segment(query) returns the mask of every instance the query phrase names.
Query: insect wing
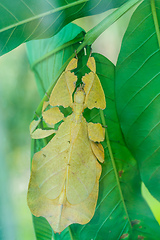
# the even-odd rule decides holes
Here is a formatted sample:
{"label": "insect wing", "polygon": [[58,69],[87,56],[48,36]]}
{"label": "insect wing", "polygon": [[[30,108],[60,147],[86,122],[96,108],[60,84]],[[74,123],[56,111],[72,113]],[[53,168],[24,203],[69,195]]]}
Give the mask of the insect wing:
{"label": "insect wing", "polygon": [[67,182],[66,193],[68,201],[72,204],[77,204],[85,200],[90,194],[95,184],[96,178],[96,158],[92,151],[88,137],[86,120],[82,116],[82,122],[75,126],[74,127],[74,123],[72,123],[71,132],[72,139],[73,139],[71,143],[72,145],[70,152],[70,158],[69,160],[70,166],[69,166]]}
{"label": "insect wing", "polygon": [[95,107],[96,108],[105,109],[106,105],[105,96],[99,79],[96,73],[90,72],[89,74],[85,74],[85,75],[82,79],[83,83],[85,84],[84,89],[86,96],[85,103],[88,108],[91,109]]}
{"label": "insect wing", "polygon": [[75,88],[75,83],[77,80],[77,76],[74,75],[74,73],[71,73],[71,70],[77,67],[77,59],[73,58],[68,65],[65,71],[66,72],[63,72],[52,91],[49,101],[50,105],[55,106],[60,106],[67,107],[71,105],[72,101],[72,95]]}
{"label": "insect wing", "polygon": [[93,57],[89,57],[87,64],[91,71],[89,74],[85,74],[85,76],[83,76],[82,80],[84,84],[84,90],[86,94],[85,104],[89,109],[96,108],[105,109],[106,105],[105,96],[99,79],[96,73],[96,65],[95,60]]}

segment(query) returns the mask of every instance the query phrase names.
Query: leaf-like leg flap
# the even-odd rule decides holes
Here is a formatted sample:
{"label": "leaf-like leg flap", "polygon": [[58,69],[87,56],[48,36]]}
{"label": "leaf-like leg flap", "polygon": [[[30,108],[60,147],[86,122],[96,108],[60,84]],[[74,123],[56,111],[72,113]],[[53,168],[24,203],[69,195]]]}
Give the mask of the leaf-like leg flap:
{"label": "leaf-like leg flap", "polygon": [[30,124],[30,134],[32,134],[40,122],[42,120],[40,118],[37,120],[33,120]]}
{"label": "leaf-like leg flap", "polygon": [[41,193],[41,197],[42,196],[44,195],[47,199],[55,199],[59,196],[61,192],[66,178],[67,164],[68,160],[67,157],[70,146],[70,126],[66,125],[65,122],[61,124],[57,133],[44,148],[42,148],[39,152],[35,153],[32,162],[32,171],[30,183],[30,187],[34,185]]}
{"label": "leaf-like leg flap", "polygon": [[103,144],[92,142],[94,141],[90,141],[92,150],[93,150],[93,152],[98,160],[102,163],[104,162],[104,149],[102,145]]}
{"label": "leaf-like leg flap", "polygon": [[83,83],[85,84],[84,88],[85,94],[86,92],[85,104],[89,109],[96,108],[105,109],[106,105],[105,97],[104,92],[101,85],[100,81],[96,73],[90,72],[89,74],[85,74],[85,75],[82,79]]}
{"label": "leaf-like leg flap", "polygon": [[88,67],[91,71],[95,73],[96,71],[96,65],[94,57],[89,57],[87,64]]}
{"label": "leaf-like leg flap", "polygon": [[49,136],[56,132],[55,130],[48,130],[36,129],[31,135],[32,138],[35,139],[41,139]]}
{"label": "leaf-like leg flap", "polygon": [[42,113],[43,118],[45,122],[53,126],[55,124],[62,120],[64,117],[63,113],[60,111],[58,107],[53,107],[55,108],[52,108]]}
{"label": "leaf-like leg flap", "polygon": [[60,106],[67,107],[71,105],[73,101],[72,100],[72,95],[75,88],[75,83],[77,80],[77,76],[74,75],[74,73],[71,73],[70,70],[77,66],[77,61],[76,59],[72,59],[67,68],[65,72],[63,72],[56,84],[51,93],[49,101],[50,105],[55,106]]}
{"label": "leaf-like leg flap", "polygon": [[88,133],[89,139],[95,142],[99,142],[104,141],[105,135],[105,130],[100,123],[95,123],[89,122],[88,125]]}
{"label": "leaf-like leg flap", "polygon": [[49,101],[44,101],[43,103],[42,112],[46,109],[49,104]]}

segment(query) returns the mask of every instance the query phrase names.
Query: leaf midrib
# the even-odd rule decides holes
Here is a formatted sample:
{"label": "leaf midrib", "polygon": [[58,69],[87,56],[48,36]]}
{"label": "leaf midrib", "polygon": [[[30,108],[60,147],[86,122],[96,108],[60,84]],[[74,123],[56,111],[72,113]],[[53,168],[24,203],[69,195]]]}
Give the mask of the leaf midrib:
{"label": "leaf midrib", "polygon": [[81,0],[74,2],[61,7],[59,7],[55,9],[48,11],[44,13],[39,14],[30,18],[25,19],[16,23],[10,25],[1,29],[0,28],[0,33],[8,30],[21,25],[28,23],[34,20],[38,20],[37,19],[45,17],[56,12],[66,10],[64,9],[70,8],[77,5],[90,1],[88,0]]}
{"label": "leaf midrib", "polygon": [[[123,195],[121,188],[121,187],[118,175],[117,170],[114,159],[111,147],[108,133],[107,128],[105,132],[106,137],[106,141],[108,149],[112,164],[116,179],[118,190],[119,188],[120,197],[124,208],[125,214],[126,212],[126,217],[128,220],[129,225],[131,226],[131,222],[127,209]],[[100,114],[102,121],[102,123],[105,127],[106,124],[104,116],[103,110],[100,110]]]}
{"label": "leaf midrib", "polygon": [[157,36],[157,37],[159,48],[160,50],[160,28],[157,15],[155,3],[155,0],[150,0],[152,13],[153,17],[153,19],[154,23]]}

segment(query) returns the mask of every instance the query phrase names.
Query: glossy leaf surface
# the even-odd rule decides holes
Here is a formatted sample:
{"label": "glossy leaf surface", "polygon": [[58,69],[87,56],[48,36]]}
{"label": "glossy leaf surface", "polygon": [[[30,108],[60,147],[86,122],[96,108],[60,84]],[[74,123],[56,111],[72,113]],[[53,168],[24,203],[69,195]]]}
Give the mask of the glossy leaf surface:
{"label": "glossy leaf surface", "polygon": [[8,0],[1,0],[0,5],[0,37],[1,41],[0,48],[0,55],[4,54],[9,51],[21,44],[27,41],[35,39],[39,39],[51,37],[57,33],[62,28],[67,24],[75,19],[85,16],[96,14],[103,12],[111,8],[118,7],[127,0],[115,1],[109,1],[106,5],[106,0],[102,0],[98,2],[98,4],[96,0],[72,0],[68,1],[64,0],[36,0],[32,1],[28,0],[16,0],[12,1]]}

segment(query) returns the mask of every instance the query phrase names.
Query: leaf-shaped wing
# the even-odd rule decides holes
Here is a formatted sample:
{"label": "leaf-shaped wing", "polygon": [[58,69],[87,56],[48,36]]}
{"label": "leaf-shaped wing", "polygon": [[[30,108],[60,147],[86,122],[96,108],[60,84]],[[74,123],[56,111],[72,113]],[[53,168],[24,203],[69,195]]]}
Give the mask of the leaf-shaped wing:
{"label": "leaf-shaped wing", "polygon": [[106,105],[105,96],[99,79],[96,73],[95,72],[96,67],[94,58],[92,57],[90,57],[87,64],[91,71],[89,74],[85,74],[85,75],[82,79],[83,83],[85,84],[84,89],[84,90],[86,94],[85,104],[89,109],[96,108],[105,109]]}
{"label": "leaf-shaped wing", "polygon": [[73,58],[68,65],[65,72],[63,72],[55,86],[52,91],[49,101],[50,105],[55,106],[60,106],[67,107],[71,105],[72,101],[72,95],[75,88],[75,83],[77,80],[77,76],[73,75],[75,74],[69,71],[77,67],[77,59]]}
{"label": "leaf-shaped wing", "polygon": [[70,163],[70,167],[68,173],[67,188],[66,192],[68,201],[73,204],[75,204],[79,203],[88,197],[94,186],[96,178],[96,158],[92,151],[88,137],[87,130],[87,125],[86,121],[82,116],[82,120],[81,123],[77,124],[73,122],[72,121],[71,128],[71,143],[70,156],[67,156],[71,159],[68,159]]}

